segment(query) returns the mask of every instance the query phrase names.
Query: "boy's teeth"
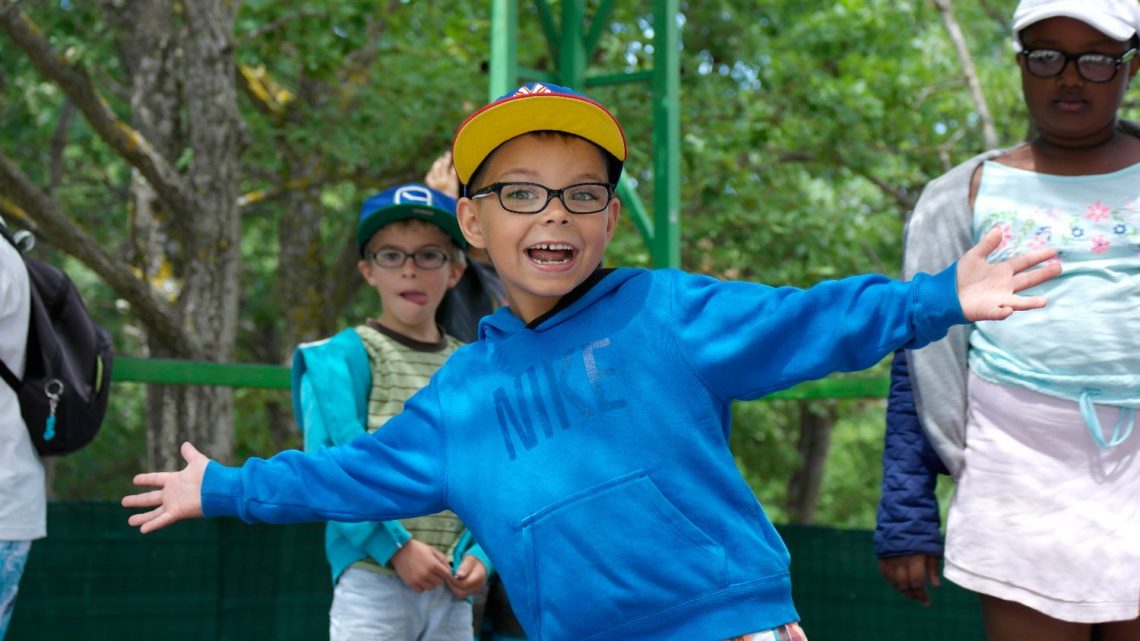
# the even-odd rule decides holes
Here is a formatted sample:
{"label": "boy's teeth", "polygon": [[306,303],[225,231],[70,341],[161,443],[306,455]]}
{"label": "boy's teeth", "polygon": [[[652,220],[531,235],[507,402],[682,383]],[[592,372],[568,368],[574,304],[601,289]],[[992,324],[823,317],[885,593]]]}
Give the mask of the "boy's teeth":
{"label": "boy's teeth", "polygon": [[574,247],[566,243],[537,243],[529,248],[527,252],[531,259],[537,264],[550,265],[565,264],[572,260],[574,252]]}

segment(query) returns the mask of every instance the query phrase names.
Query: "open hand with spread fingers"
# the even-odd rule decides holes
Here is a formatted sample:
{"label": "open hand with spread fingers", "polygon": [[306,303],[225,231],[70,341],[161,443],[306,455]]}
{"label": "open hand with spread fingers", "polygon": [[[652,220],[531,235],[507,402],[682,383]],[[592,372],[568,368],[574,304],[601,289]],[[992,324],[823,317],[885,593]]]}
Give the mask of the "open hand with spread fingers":
{"label": "open hand with spread fingers", "polygon": [[151,491],[125,496],[122,500],[122,506],[129,508],[154,508],[147,512],[133,515],[127,520],[131,526],[138,527],[143,534],[160,529],[181,520],[202,517],[201,492],[203,476],[210,459],[187,442],[181,446],[181,453],[188,465],[180,471],[147,473],[136,475],[133,480],[135,485],[159,488]]}
{"label": "open hand with spread fingers", "polygon": [[977,244],[959,259],[956,277],[959,299],[964,315],[969,321],[1002,320],[1008,317],[1014,312],[1040,308],[1046,306],[1046,298],[1039,296],[1020,297],[1017,292],[1033,287],[1053,278],[1061,273],[1061,265],[1056,262],[1043,265],[1038,269],[1033,268],[1055,257],[1056,251],[1050,248],[1037,250],[1013,257],[1008,260],[996,263],[987,262],[987,256],[999,247],[1002,237],[1001,231],[995,228],[987,232]]}

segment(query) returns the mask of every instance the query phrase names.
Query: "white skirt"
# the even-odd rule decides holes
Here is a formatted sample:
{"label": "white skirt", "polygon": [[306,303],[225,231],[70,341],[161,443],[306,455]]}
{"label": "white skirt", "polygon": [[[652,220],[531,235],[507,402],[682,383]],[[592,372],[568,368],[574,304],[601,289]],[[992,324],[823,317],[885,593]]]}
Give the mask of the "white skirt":
{"label": "white skirt", "polygon": [[[990,383],[970,373],[965,461],[948,514],[944,575],[951,581],[975,592],[1021,603],[1059,620],[1084,623],[1130,620],[1140,616],[1140,443],[1140,425],[1124,443],[1110,449],[1099,449],[1086,427],[1076,402],[1050,397],[1018,387]],[[1096,406],[1100,422],[1109,432],[1120,416],[1118,407]]]}

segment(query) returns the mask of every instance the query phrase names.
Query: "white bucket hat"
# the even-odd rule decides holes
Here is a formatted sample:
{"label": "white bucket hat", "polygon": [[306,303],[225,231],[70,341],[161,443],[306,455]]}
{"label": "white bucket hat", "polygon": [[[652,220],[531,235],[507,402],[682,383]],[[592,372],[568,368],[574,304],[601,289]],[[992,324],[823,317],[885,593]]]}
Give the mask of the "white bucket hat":
{"label": "white bucket hat", "polygon": [[1014,13],[1013,20],[1014,49],[1021,52],[1020,31],[1033,24],[1053,17],[1068,17],[1084,22],[1114,40],[1127,41],[1140,31],[1140,4],[1135,0],[1021,0]]}

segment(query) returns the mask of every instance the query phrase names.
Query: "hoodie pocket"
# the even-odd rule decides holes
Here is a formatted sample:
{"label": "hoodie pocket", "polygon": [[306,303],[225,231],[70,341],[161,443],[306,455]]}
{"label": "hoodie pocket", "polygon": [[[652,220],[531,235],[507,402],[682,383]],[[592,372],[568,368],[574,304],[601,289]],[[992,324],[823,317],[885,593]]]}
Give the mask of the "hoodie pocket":
{"label": "hoodie pocket", "polygon": [[728,585],[725,550],[689,520],[662,493],[644,471],[639,471],[584,490],[525,519],[522,524],[523,543],[529,548],[530,618],[540,624],[540,639],[566,639],[583,640],[633,620],[649,616]]}

